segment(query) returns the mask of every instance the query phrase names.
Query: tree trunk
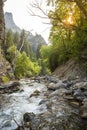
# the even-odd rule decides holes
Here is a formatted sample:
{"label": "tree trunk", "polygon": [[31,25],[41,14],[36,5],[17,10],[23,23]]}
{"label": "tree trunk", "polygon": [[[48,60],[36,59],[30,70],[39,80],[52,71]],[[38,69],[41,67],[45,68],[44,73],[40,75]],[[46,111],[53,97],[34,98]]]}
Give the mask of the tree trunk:
{"label": "tree trunk", "polygon": [[0,0],[0,49],[4,41],[5,35],[5,26],[4,17],[3,4],[3,0]]}

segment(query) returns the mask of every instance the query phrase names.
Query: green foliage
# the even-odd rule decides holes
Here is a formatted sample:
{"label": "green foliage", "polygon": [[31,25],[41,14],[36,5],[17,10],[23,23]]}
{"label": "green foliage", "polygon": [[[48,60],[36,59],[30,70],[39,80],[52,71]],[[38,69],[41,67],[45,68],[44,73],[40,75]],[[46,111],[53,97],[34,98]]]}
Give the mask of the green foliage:
{"label": "green foliage", "polygon": [[7,31],[9,32],[6,33],[6,41],[5,45],[6,49],[13,45],[13,33],[11,29]]}
{"label": "green foliage", "polygon": [[39,66],[35,63],[31,62],[31,61],[28,56],[27,56],[25,52],[21,53],[20,53],[18,57],[17,57],[15,71],[15,76],[20,79],[21,78],[27,76],[29,77],[35,75],[35,74],[39,74],[40,72],[41,67]]}
{"label": "green foliage", "polygon": [[51,47],[49,46],[44,45],[44,46],[41,47],[40,52],[40,54],[42,59],[43,60],[39,59],[39,63],[41,64],[42,68],[42,73],[45,74],[49,74],[50,72],[49,58],[50,56],[51,51]]}
{"label": "green foliage", "polygon": [[6,76],[2,76],[1,78],[4,83],[9,82],[11,80]]}
{"label": "green foliage", "polygon": [[[50,67],[50,68],[53,72],[58,66],[59,65],[64,63],[71,58],[75,59],[73,60],[78,60],[82,65],[83,63],[86,69],[87,64],[86,66],[87,56],[87,2],[83,0],[79,1],[70,1],[62,0],[64,1],[59,0],[55,0],[54,3],[55,7],[53,11],[51,10],[48,15],[51,21],[52,26],[50,36],[49,38],[52,44],[51,47],[50,54],[48,58],[48,60]],[[48,0],[48,4],[49,4],[54,1],[51,0]],[[45,53],[45,50],[44,51]]]}
{"label": "green foliage", "polygon": [[32,71],[33,69],[33,75],[39,75],[41,71],[41,66],[39,66],[37,62],[32,62],[32,67],[33,65]]}
{"label": "green foliage", "polygon": [[[4,48],[5,55],[7,59],[11,64],[13,72],[15,73],[15,77],[20,79],[21,78],[26,76],[28,77],[36,75],[39,75],[41,70],[41,67],[36,60],[35,57],[32,52],[31,47],[28,40],[27,35],[24,30],[23,30],[20,35],[18,32],[14,33],[10,30],[9,29],[6,33],[6,37],[5,42],[3,45],[3,50]],[[33,60],[35,62],[32,62],[32,58],[33,59],[35,59],[35,60]]]}
{"label": "green foliage", "polygon": [[16,60],[15,74],[16,77],[18,78],[22,78],[22,77],[27,75],[30,65],[30,60],[27,56],[25,52],[24,51],[21,55],[20,53]]}
{"label": "green foliage", "polygon": [[41,57],[40,53],[41,45],[42,47],[41,43],[39,43],[37,49],[36,53],[36,57],[37,59]]}
{"label": "green foliage", "polygon": [[[73,49],[71,49],[75,52],[73,53],[72,51],[72,54],[73,56],[78,58],[78,60],[80,60],[86,58],[87,58],[87,32],[85,31],[84,33],[83,29],[87,29],[87,23],[84,24],[84,22],[82,26],[82,24],[78,26],[81,26],[76,30],[74,39],[73,40],[74,44],[73,42]],[[82,30],[79,30],[80,27]]]}
{"label": "green foliage", "polygon": [[77,60],[83,64],[86,69],[87,67],[87,62],[86,64],[87,58],[87,2],[83,0],[79,1],[70,1],[62,0],[64,1],[58,0],[48,0],[48,5],[54,5],[54,9],[50,11],[49,12],[48,16],[50,19],[52,25],[50,33],[49,39],[52,44],[49,46],[42,46],[41,41],[40,42],[38,37],[38,39],[39,40],[35,41],[39,43],[36,52],[36,45],[33,49],[34,50],[32,54],[32,49],[29,42],[27,36],[26,32],[23,29],[20,35],[18,33],[12,34],[11,30],[8,31],[6,35],[6,41],[4,47],[5,53],[7,58],[12,64],[14,60],[15,76],[18,78],[20,78],[24,76],[30,76],[42,74],[50,73],[50,70],[53,71],[60,65],[63,64],[71,58]]}
{"label": "green foliage", "polygon": [[25,31],[26,30],[22,30],[22,31],[20,35],[20,40],[17,45],[17,49],[22,53],[24,50],[26,52],[27,56],[31,56],[32,50],[31,52],[31,47],[29,41],[27,37],[27,35]]}
{"label": "green foliage", "polygon": [[15,45],[11,45],[13,46],[10,46],[7,50],[8,55],[7,55],[10,62],[11,64],[14,58],[15,58],[17,53],[17,49]]}
{"label": "green foliage", "polygon": [[20,39],[20,34],[17,32],[15,32],[14,35],[14,39],[13,40],[16,47],[18,47],[18,46]]}
{"label": "green foliage", "polygon": [[2,46],[6,59],[10,62],[11,61],[8,53],[8,49],[12,46],[14,45],[13,38],[13,32],[10,30],[12,29],[8,30],[6,33],[6,36],[5,41]]}

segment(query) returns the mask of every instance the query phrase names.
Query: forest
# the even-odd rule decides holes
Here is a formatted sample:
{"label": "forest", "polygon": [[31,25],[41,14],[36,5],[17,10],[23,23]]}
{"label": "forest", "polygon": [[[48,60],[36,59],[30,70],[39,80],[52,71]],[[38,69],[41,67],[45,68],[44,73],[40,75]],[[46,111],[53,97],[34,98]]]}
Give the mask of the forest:
{"label": "forest", "polygon": [[[42,47],[41,51],[44,58],[45,59],[48,61],[49,67],[52,70],[50,71],[54,71],[56,67],[57,67],[61,64],[63,64],[70,59],[71,59],[75,60],[85,68],[85,71],[87,71],[87,2],[84,0],[67,0],[59,1],[61,0],[56,0],[56,1],[48,1],[48,4],[50,4],[50,2],[55,6],[54,10],[49,12],[48,16],[52,25],[51,32],[49,38],[52,44],[50,45],[52,46],[45,47],[47,48]],[[47,57],[46,55],[45,57],[44,53],[46,50],[48,53]]]}
{"label": "forest", "polygon": [[[14,33],[13,34],[12,30],[5,31],[5,38],[4,42],[1,46],[4,51],[4,54],[6,58],[10,63],[13,70],[13,72],[16,78],[29,77],[36,75],[41,75],[50,74],[59,66],[66,63],[69,59],[71,59],[77,62],[84,68],[85,72],[87,71],[87,21],[87,2],[84,0],[78,1],[80,0],[65,0],[61,1],[59,0],[51,1],[53,0],[48,0],[47,2],[47,6],[53,6],[53,10],[49,10],[48,14],[44,14],[50,19],[51,28],[49,38],[50,45],[39,45],[36,52],[33,51],[30,44],[24,29],[21,33],[20,35],[18,32]],[[38,2],[37,8],[44,12],[41,8]]]}
{"label": "forest", "polygon": [[[11,29],[7,29],[6,26],[4,14],[4,3],[9,0],[0,0],[0,130],[87,130],[87,0],[46,0],[46,6],[51,7],[50,10],[45,12],[41,6],[42,0],[40,3],[38,2],[32,4],[32,8],[33,7],[40,10],[44,15],[42,16],[31,10],[32,16],[49,19],[49,23],[44,23],[50,25],[51,25],[49,39],[49,44],[46,44],[44,40],[41,36],[37,34],[34,36],[29,32],[23,29],[19,32],[15,32]],[[55,72],[58,68],[59,72],[57,75]],[[28,39],[30,35],[32,38]],[[82,71],[83,75],[80,75]],[[35,43],[32,45],[33,41]],[[8,14],[11,15],[11,13]]]}

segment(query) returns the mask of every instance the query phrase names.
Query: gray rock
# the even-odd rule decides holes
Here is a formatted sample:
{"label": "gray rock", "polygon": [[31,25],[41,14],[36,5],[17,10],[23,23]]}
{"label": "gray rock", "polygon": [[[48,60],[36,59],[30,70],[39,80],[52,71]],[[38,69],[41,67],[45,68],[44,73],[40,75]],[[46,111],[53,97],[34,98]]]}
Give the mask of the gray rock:
{"label": "gray rock", "polygon": [[29,112],[25,113],[23,116],[23,119],[25,126],[26,127],[30,130],[37,130],[38,127],[40,123],[40,118],[38,117],[33,113],[27,113]]}
{"label": "gray rock", "polygon": [[73,95],[75,99],[83,100],[85,97],[83,93],[80,89],[79,89],[75,90],[75,91]]}
{"label": "gray rock", "polygon": [[49,97],[59,96],[57,97],[62,96],[66,93],[67,90],[65,88],[61,88],[55,91],[50,94],[49,93]]}
{"label": "gray rock", "polygon": [[87,82],[83,81],[85,82],[81,82],[79,81],[78,83],[74,84],[73,88],[76,89],[81,89],[83,91],[87,91]]}
{"label": "gray rock", "polygon": [[49,83],[48,87],[47,85],[48,90],[52,90],[55,91],[56,89],[55,83],[51,82],[52,83]]}
{"label": "gray rock", "polygon": [[30,113],[26,112],[23,116],[23,121],[26,122],[30,122],[35,116],[35,114],[34,113]]}
{"label": "gray rock", "polygon": [[51,82],[55,83],[59,82],[59,79],[55,76],[47,76],[45,77],[46,79],[49,83]]}
{"label": "gray rock", "polygon": [[60,80],[59,82],[55,84],[55,88],[57,89],[64,88],[67,86]]}
{"label": "gray rock", "polygon": [[66,84],[66,88],[70,88],[73,84],[73,81],[65,80],[63,80],[63,83]]}
{"label": "gray rock", "polygon": [[80,107],[80,114],[81,118],[87,119],[87,102],[85,103],[84,104],[84,105]]}
{"label": "gray rock", "polygon": [[87,103],[87,98],[83,99],[83,103],[82,101],[83,104]]}
{"label": "gray rock", "polygon": [[65,95],[72,95],[73,94],[73,90],[67,90],[65,93]]}
{"label": "gray rock", "polygon": [[20,83],[17,81],[11,81],[13,82],[6,83],[1,85],[0,89],[0,93],[2,91],[4,93],[10,93],[15,92],[20,90],[19,86],[20,88]]}
{"label": "gray rock", "polygon": [[40,95],[40,91],[39,90],[35,90],[30,96],[31,97],[35,96],[39,96]]}
{"label": "gray rock", "polygon": [[[44,113],[37,115],[33,116],[35,117],[30,120],[30,124],[29,124],[28,128],[30,128],[30,130],[80,130],[80,117],[79,119],[78,114],[74,113],[73,113],[71,109],[67,107],[67,108],[64,106],[63,105],[60,112],[57,111],[57,109],[55,114],[54,112],[52,113],[48,111]],[[59,108],[58,110],[60,110]]]}

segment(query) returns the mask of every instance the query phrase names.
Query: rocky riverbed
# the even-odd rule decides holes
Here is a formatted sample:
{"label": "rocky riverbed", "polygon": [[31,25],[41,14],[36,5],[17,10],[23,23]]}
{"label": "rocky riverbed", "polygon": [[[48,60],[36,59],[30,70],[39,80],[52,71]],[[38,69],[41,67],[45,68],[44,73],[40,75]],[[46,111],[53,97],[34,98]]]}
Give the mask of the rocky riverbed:
{"label": "rocky riverbed", "polygon": [[63,80],[58,79],[56,76],[46,76],[42,77],[35,77],[31,79],[23,79],[19,81],[15,82],[12,82],[5,85],[1,85],[0,90],[0,130],[87,130],[87,79],[78,79],[78,78],[73,80],[69,79]]}

